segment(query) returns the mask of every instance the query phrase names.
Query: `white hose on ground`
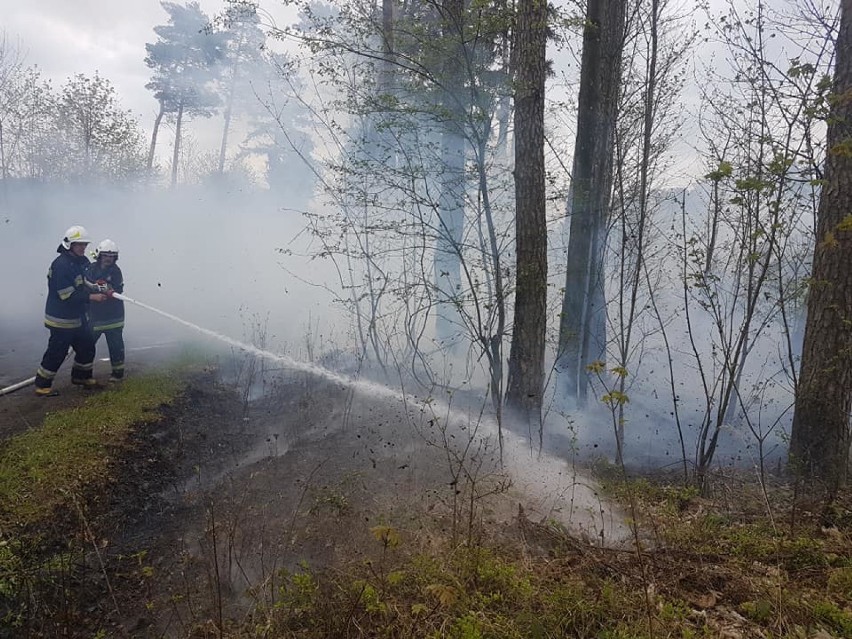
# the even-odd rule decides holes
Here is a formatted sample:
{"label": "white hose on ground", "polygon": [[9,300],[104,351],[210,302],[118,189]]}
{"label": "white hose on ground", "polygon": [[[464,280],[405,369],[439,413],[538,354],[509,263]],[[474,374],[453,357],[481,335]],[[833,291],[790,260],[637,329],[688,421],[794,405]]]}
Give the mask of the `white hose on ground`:
{"label": "white hose on ground", "polygon": [[27,386],[34,383],[36,378],[35,376],[32,377],[17,383],[4,388],[0,389],[0,396],[1,396]]}

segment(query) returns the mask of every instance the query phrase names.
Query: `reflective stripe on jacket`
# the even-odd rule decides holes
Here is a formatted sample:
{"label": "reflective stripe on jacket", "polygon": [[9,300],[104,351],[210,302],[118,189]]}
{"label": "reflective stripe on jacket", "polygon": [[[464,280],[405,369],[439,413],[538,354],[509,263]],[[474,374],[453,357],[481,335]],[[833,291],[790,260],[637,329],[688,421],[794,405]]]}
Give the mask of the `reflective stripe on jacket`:
{"label": "reflective stripe on jacket", "polygon": [[45,307],[44,325],[49,328],[60,329],[71,329],[78,328],[83,325],[89,301],[89,290],[85,282],[85,273],[90,261],[84,256],[77,256],[60,246],[57,250],[60,254],[52,263],[47,275],[48,283],[48,291]]}

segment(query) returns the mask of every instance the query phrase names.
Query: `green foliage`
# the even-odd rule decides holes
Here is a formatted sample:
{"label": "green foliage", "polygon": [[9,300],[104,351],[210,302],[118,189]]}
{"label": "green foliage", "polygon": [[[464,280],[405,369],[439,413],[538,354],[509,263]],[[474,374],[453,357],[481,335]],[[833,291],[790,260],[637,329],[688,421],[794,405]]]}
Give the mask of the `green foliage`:
{"label": "green foliage", "polygon": [[349,505],[347,496],[340,490],[332,487],[324,486],[318,490],[314,498],[314,502],[310,509],[310,513],[317,513],[324,510],[329,510],[338,515],[348,510]]}
{"label": "green foliage", "polygon": [[386,548],[396,548],[401,542],[401,538],[397,530],[390,526],[380,525],[370,529],[371,534]]}
{"label": "green foliage", "polygon": [[[184,383],[170,373],[128,379],[120,386],[89,397],[79,407],[49,413],[42,424],[5,442],[0,450],[0,589],[1,629],[30,629],[30,624],[52,619],[56,615],[68,615],[74,604],[73,594],[69,589],[85,566],[84,555],[86,537],[72,535],[87,507],[88,495],[102,495],[114,481],[113,464],[129,444],[129,438],[138,425],[160,419],[160,407],[175,400]],[[142,565],[146,553],[142,551],[132,556],[143,578],[154,577],[153,567]]]}
{"label": "green foliage", "polygon": [[849,611],[843,610],[833,603],[825,601],[819,601],[813,604],[813,614],[816,619],[824,623],[830,627],[832,631],[847,639],[852,638],[852,615]]}
{"label": "green foliage", "polygon": [[478,621],[472,613],[455,620],[448,635],[454,639],[482,639],[483,635],[480,630]]}
{"label": "green foliage", "polygon": [[816,71],[816,67],[810,63],[802,63],[799,59],[791,60],[791,65],[788,71],[788,75],[792,78],[797,78],[805,76],[813,76]]}
{"label": "green foliage", "polygon": [[95,73],[92,77],[78,74],[66,81],[58,98],[58,121],[63,143],[63,156],[56,159],[56,165],[52,170],[62,170],[61,178],[90,180],[94,177],[106,180],[120,180],[140,177],[145,169],[145,145],[141,128],[130,111],[121,109],[111,82]]}
{"label": "green foliage", "polygon": [[[629,632],[629,628],[641,628],[644,624],[641,590],[622,579],[604,579],[573,577],[570,571],[553,571],[526,564],[518,558],[495,549],[479,546],[404,558],[387,580],[383,580],[363,564],[352,573],[313,573],[309,571],[287,576],[278,602],[263,625],[277,636],[324,637],[345,635],[344,627],[358,628],[357,636],[406,636],[504,639],[563,636],[595,637],[600,636],[645,637],[642,631]],[[665,623],[683,623],[686,608],[680,602],[663,602]],[[350,619],[341,618],[341,609],[350,612]]]}
{"label": "green foliage", "polygon": [[765,599],[759,599],[761,600],[744,602],[740,607],[740,611],[747,617],[755,622],[763,624],[769,621],[773,614],[773,606],[771,602]]}
{"label": "green foliage", "polygon": [[836,143],[829,149],[829,153],[836,156],[844,158],[848,158],[852,157],[852,139],[848,138],[845,138]]}
{"label": "green foliage", "polygon": [[829,575],[827,586],[827,591],[831,594],[833,594],[848,600],[852,600],[852,567],[846,566],[831,571]]}
{"label": "green foliage", "polygon": [[218,78],[217,65],[224,57],[227,49],[228,34],[207,29],[211,21],[197,3],[180,4],[169,2],[162,2],[163,9],[169,14],[168,23],[153,28],[158,37],[157,42],[146,44],[145,64],[153,71],[152,80],[145,86],[153,92],[165,113],[175,113],[180,110],[186,115],[211,116],[220,103],[220,98],[211,85]]}
{"label": "green foliage", "polygon": [[706,178],[714,182],[718,182],[725,178],[730,177],[734,171],[731,163],[723,160],[715,170],[711,171],[705,175]]}
{"label": "green foliage", "polygon": [[636,499],[640,505],[652,507],[662,507],[666,512],[674,514],[682,512],[699,494],[698,488],[692,485],[654,483],[644,478],[635,479],[628,481],[624,481],[623,474],[618,466],[600,459],[594,468],[595,476],[600,481],[603,492],[621,502],[627,503],[632,497]]}
{"label": "green foliage", "polygon": [[852,214],[847,214],[838,224],[836,228],[836,232],[852,232]]}
{"label": "green foliage", "polygon": [[629,402],[629,398],[626,394],[616,390],[612,390],[601,397],[601,401],[610,407],[623,405]]}

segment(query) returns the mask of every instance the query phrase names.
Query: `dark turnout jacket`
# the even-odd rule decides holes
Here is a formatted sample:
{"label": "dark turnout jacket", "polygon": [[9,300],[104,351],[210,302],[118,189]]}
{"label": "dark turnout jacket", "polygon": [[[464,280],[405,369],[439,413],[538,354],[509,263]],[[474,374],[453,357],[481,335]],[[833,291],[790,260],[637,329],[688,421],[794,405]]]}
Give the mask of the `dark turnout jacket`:
{"label": "dark turnout jacket", "polygon": [[[89,305],[89,317],[92,329],[97,332],[123,328],[125,316],[124,304],[122,300],[111,298],[101,303]],[[92,284],[106,284],[110,290],[120,293],[124,291],[122,270],[115,264],[105,268],[96,261],[89,266],[85,278]]]}
{"label": "dark turnout jacket", "polygon": [[77,329],[83,325],[89,303],[90,290],[85,281],[85,274],[90,262],[85,256],[77,256],[60,245],[57,249],[59,255],[52,263],[48,272],[48,292],[45,308],[44,325],[52,329]]}

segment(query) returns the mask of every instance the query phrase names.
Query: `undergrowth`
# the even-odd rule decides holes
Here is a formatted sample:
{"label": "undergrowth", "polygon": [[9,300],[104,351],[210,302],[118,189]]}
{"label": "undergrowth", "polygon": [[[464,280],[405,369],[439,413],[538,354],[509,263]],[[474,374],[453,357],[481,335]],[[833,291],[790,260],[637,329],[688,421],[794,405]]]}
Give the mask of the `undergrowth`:
{"label": "undergrowth", "polygon": [[162,406],[173,403],[185,386],[183,378],[172,372],[130,378],[118,386],[90,396],[79,406],[46,414],[42,424],[8,440],[0,447],[0,637],[35,636],[71,636],[85,591],[79,580],[86,553],[92,550],[100,558],[97,540],[89,519],[99,513],[92,511],[100,496],[110,494],[111,486],[119,480],[115,475],[116,460],[130,446],[133,433],[143,425],[160,419]]}
{"label": "undergrowth", "polygon": [[[695,489],[652,476],[625,481],[617,472],[598,475],[604,495],[621,504],[632,504],[640,547],[603,548],[580,541],[552,521],[530,521],[520,508],[513,522],[467,535],[468,543],[459,544],[411,499],[405,525],[397,525],[391,513],[371,528],[344,485],[318,488],[302,507],[304,522],[290,521],[321,540],[364,538],[355,533],[370,531],[369,548],[352,549],[349,562],[317,565],[276,557],[273,565],[290,567],[256,575],[252,588],[232,590],[220,563],[207,565],[210,601],[191,608],[193,615],[180,636],[197,637],[324,639],[342,637],[485,639],[541,638],[636,639],[679,638],[852,639],[852,517],[837,517],[839,524],[828,527],[795,504],[789,486],[773,486],[771,509],[754,483],[733,477],[716,497],[700,496]],[[87,552],[90,573],[99,542],[87,529],[85,495],[117,481],[111,460],[125,448],[136,425],[159,418],[158,409],[181,394],[181,377],[166,375],[128,380],[121,388],[91,397],[81,408],[49,416],[42,427],[12,440],[0,450],[0,604],[5,636],[25,636],[17,631],[26,627],[29,636],[72,636],[80,626],[80,567]],[[239,531],[221,522],[205,524],[205,535],[217,534],[221,552],[230,552]],[[55,526],[63,514],[77,527],[52,546],[37,531]],[[139,554],[140,580],[158,580],[155,565],[144,564]],[[167,597],[180,598],[174,591],[149,600],[152,618]],[[851,501],[847,494],[834,506],[847,513]],[[52,625],[34,623],[33,619],[50,619]],[[229,597],[243,606],[222,603]]]}
{"label": "undergrowth", "polygon": [[176,398],[181,386],[177,378],[170,375],[153,375],[129,379],[119,387],[88,397],[80,407],[47,414],[42,426],[13,437],[0,450],[0,525],[5,530],[14,527],[38,525],[68,501],[69,494],[109,481],[108,470],[115,450],[123,446],[129,434],[136,426],[159,418],[158,408]]}
{"label": "undergrowth", "polygon": [[275,604],[255,610],[249,622],[230,629],[234,637],[445,637],[457,639],[568,637],[596,639],[706,638],[852,638],[852,530],[814,526],[782,531],[756,512],[732,512],[686,488],[643,479],[635,482],[609,482],[605,490],[620,500],[631,494],[638,497],[641,515],[639,526],[643,541],[641,559],[634,548],[611,549],[584,545],[550,523],[517,522],[526,531],[512,540],[505,536],[474,546],[429,545],[425,553],[416,540],[384,525],[373,530],[379,548],[374,559],[317,571],[306,565],[281,575]]}

